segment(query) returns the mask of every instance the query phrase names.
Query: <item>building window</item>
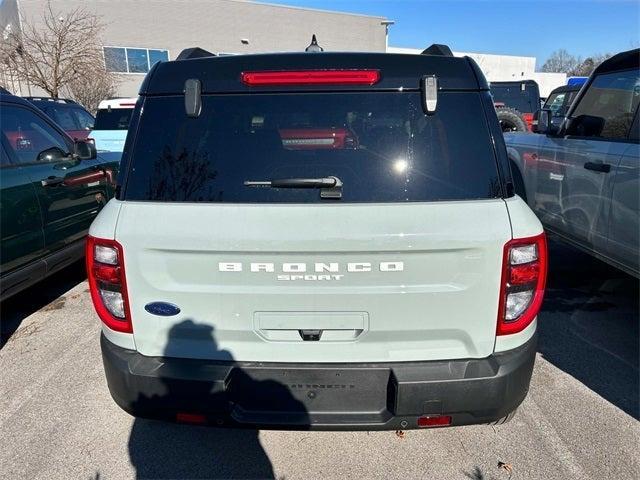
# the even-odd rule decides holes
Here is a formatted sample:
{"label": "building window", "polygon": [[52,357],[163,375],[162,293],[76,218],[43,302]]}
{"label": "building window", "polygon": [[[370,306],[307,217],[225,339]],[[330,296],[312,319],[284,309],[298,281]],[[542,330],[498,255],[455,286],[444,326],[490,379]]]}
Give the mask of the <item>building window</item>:
{"label": "building window", "polygon": [[123,73],[146,73],[156,63],[160,61],[168,61],[169,55],[167,50],[138,48],[116,47],[103,47],[106,70],[110,72]]}
{"label": "building window", "polygon": [[127,65],[125,49],[123,48],[104,47],[104,53],[106,70],[112,72],[127,72]]}
{"label": "building window", "polygon": [[165,50],[148,50],[149,65],[150,67],[154,65],[156,63],[160,61],[168,61],[168,52]]}

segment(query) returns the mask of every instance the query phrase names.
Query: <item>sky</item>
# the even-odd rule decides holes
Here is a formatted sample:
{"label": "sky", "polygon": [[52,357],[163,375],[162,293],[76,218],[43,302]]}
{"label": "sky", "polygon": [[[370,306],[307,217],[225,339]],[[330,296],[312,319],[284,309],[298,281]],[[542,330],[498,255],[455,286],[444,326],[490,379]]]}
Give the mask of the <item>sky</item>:
{"label": "sky", "polygon": [[266,2],[387,17],[396,22],[389,30],[389,46],[422,48],[434,43],[446,43],[455,51],[533,56],[537,57],[537,65],[541,66],[553,51],[562,48],[577,56],[584,57],[595,54],[609,52],[613,53],[640,47],[640,0],[407,0],[262,0]]}

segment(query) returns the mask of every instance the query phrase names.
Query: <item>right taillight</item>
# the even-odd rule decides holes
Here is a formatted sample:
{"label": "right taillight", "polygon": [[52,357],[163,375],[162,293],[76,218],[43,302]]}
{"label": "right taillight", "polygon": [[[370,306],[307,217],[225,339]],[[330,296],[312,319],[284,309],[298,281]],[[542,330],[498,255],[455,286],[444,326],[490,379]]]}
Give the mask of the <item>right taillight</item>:
{"label": "right taillight", "polygon": [[126,280],[124,268],[123,250],[120,244],[114,240],[96,238],[88,235],[86,246],[86,257],[87,273],[90,291],[95,310],[104,324],[111,329],[120,332],[133,333],[127,295]]}
{"label": "right taillight", "polygon": [[526,328],[535,318],[540,309],[543,299],[547,270],[547,250],[545,233],[537,236],[510,240],[504,247],[500,300],[497,325],[497,335],[505,335],[519,332]]}

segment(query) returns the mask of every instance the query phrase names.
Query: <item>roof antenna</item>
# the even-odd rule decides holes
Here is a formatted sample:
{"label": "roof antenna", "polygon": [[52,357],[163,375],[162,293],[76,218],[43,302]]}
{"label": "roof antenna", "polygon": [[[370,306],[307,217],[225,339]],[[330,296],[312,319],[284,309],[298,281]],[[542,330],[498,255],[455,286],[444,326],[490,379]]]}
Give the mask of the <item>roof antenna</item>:
{"label": "roof antenna", "polygon": [[317,42],[316,35],[314,34],[313,33],[312,38],[310,45],[306,47],[305,52],[309,52],[314,53],[318,52],[322,52],[325,50],[320,46],[319,46]]}

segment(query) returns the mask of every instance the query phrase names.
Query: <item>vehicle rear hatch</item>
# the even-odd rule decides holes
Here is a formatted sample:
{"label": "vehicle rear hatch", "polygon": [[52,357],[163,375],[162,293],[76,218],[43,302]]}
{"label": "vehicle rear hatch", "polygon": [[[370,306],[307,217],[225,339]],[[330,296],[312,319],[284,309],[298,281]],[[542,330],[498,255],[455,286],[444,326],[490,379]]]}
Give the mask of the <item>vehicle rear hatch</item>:
{"label": "vehicle rear hatch", "polygon": [[[122,245],[136,349],[144,355],[268,362],[371,362],[474,358],[490,356],[494,348],[503,246],[512,237],[494,151],[483,108],[484,91],[473,88],[450,88],[441,80],[436,113],[425,115],[420,88],[393,89],[358,86],[257,87],[238,86],[236,92],[219,93],[203,80],[200,113],[190,117],[185,112],[185,95],[167,92],[145,98],[135,143],[125,162],[120,211],[115,238]],[[257,183],[293,179],[339,179],[343,188],[279,188]],[[162,316],[149,305],[155,302],[173,303],[180,311],[173,316]],[[454,74],[449,85],[461,82]],[[394,75],[381,71],[382,80]]]}
{"label": "vehicle rear hatch", "polygon": [[99,109],[96,116],[94,127],[89,136],[95,140],[96,144],[96,148],[100,151],[111,151],[122,152],[126,138],[131,117],[133,113],[135,103],[129,101],[122,106],[103,109]]}

